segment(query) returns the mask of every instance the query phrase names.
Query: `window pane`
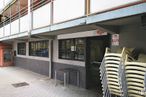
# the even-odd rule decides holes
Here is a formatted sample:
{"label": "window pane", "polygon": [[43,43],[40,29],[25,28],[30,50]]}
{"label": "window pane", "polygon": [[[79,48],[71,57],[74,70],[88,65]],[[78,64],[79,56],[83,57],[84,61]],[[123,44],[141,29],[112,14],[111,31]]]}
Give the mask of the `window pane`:
{"label": "window pane", "polygon": [[70,39],[66,39],[68,40],[60,40],[59,45],[59,58],[71,59],[71,41],[73,40]]}
{"label": "window pane", "polygon": [[4,52],[4,62],[8,62],[12,60],[12,58],[11,49],[5,49]]}
{"label": "window pane", "polygon": [[47,57],[49,56],[48,51],[48,41],[46,40],[42,40],[44,41],[38,41],[30,42],[29,45],[29,52],[30,50],[29,54],[30,56],[34,56]]}
{"label": "window pane", "polygon": [[66,57],[66,52],[65,54],[66,49],[64,48],[66,48],[66,44],[64,40],[60,41],[59,42],[59,57],[62,58],[66,58],[65,55]]}
{"label": "window pane", "polygon": [[71,59],[71,40],[66,40],[66,57],[67,59]]}
{"label": "window pane", "polygon": [[75,39],[75,45],[76,49],[75,54],[75,59],[82,60],[84,60],[85,56],[84,54],[85,50],[85,40],[83,39]]}
{"label": "window pane", "polygon": [[18,43],[17,50],[18,48],[18,54],[21,55],[26,55],[26,44],[24,43]]}

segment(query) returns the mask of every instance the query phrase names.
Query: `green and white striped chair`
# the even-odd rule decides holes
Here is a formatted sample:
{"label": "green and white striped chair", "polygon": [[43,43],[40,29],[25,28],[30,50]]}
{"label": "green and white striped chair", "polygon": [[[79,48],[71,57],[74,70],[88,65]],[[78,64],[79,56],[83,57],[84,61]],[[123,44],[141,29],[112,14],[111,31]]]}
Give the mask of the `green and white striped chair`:
{"label": "green and white striped chair", "polygon": [[[100,77],[102,85],[103,97],[111,97],[111,96],[108,89],[107,80],[106,76],[106,72],[105,68],[106,70],[105,65],[105,59],[104,57],[100,66]],[[105,54],[110,52],[110,50],[111,49],[107,48],[106,47]]]}
{"label": "green and white striped chair", "polygon": [[128,59],[128,55],[126,56],[125,65],[125,71],[127,84],[128,92],[128,97],[146,97],[145,93],[146,89],[145,91],[146,81],[146,63],[141,62],[131,61],[131,62],[126,59]]}

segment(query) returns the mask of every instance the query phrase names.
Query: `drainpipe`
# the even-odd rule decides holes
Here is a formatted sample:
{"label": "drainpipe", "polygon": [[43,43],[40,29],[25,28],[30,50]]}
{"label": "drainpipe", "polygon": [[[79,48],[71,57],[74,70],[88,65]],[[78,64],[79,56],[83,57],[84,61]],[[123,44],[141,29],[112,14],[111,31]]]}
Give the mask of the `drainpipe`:
{"label": "drainpipe", "polygon": [[[49,77],[51,80],[52,72],[53,74],[52,70],[52,66],[53,62],[52,64],[53,60],[53,39],[50,39],[49,42],[49,48],[50,46],[49,51],[49,55],[50,59],[49,64]],[[53,25],[53,0],[51,0],[51,4],[50,15],[50,25]]]}
{"label": "drainpipe", "polygon": [[49,42],[49,48],[50,46],[49,51],[49,55],[50,59],[49,64],[49,77],[51,80],[52,70],[52,66],[53,54],[53,39],[50,39]]}
{"label": "drainpipe", "polygon": [[51,0],[51,4],[50,15],[50,24],[53,25],[53,20],[54,16],[53,13],[54,7],[53,9],[54,5],[53,2],[54,4],[53,0]]}

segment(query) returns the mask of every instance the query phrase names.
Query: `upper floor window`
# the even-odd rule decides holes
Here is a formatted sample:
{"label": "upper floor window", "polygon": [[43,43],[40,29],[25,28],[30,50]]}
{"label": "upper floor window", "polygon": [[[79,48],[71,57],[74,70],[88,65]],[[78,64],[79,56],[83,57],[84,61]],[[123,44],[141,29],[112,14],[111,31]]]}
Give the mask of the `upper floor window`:
{"label": "upper floor window", "polygon": [[26,43],[18,43],[17,46],[18,51],[18,55],[26,55]]}
{"label": "upper floor window", "polygon": [[48,53],[49,49],[48,47],[49,41],[48,40],[44,40],[42,41],[34,41],[29,43],[29,55],[32,56],[46,57],[49,57],[49,51]]}
{"label": "upper floor window", "polygon": [[59,58],[63,59],[78,60],[82,60],[83,61],[85,59],[84,54],[85,56],[84,52],[85,54],[85,39],[83,38],[79,38],[81,39],[73,39],[59,40]]}

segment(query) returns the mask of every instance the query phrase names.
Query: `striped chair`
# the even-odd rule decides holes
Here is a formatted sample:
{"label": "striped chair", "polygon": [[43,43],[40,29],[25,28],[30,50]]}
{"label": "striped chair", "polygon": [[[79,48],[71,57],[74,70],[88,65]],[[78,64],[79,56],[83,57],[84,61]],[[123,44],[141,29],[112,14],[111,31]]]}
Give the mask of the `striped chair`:
{"label": "striped chair", "polygon": [[127,84],[128,92],[128,97],[146,97],[146,95],[144,94],[146,94],[145,90],[146,92],[146,63],[139,62],[133,61],[130,62],[128,59],[128,55],[126,56],[125,65],[125,71]]}
{"label": "striped chair", "polygon": [[111,53],[109,49],[107,47],[105,53],[104,58],[100,67],[101,80],[103,89],[103,97],[113,97],[114,94],[114,96],[127,97],[127,89],[125,80],[124,65],[126,54],[129,54],[129,51],[125,48],[124,47],[121,53]]}
{"label": "striped chair", "polygon": [[[106,72],[105,68],[106,70],[105,65],[105,59],[104,57],[100,66],[100,77],[102,85],[103,97],[111,97],[111,96],[108,89],[106,76]],[[106,48],[105,54],[110,52],[110,49],[108,48]]]}

